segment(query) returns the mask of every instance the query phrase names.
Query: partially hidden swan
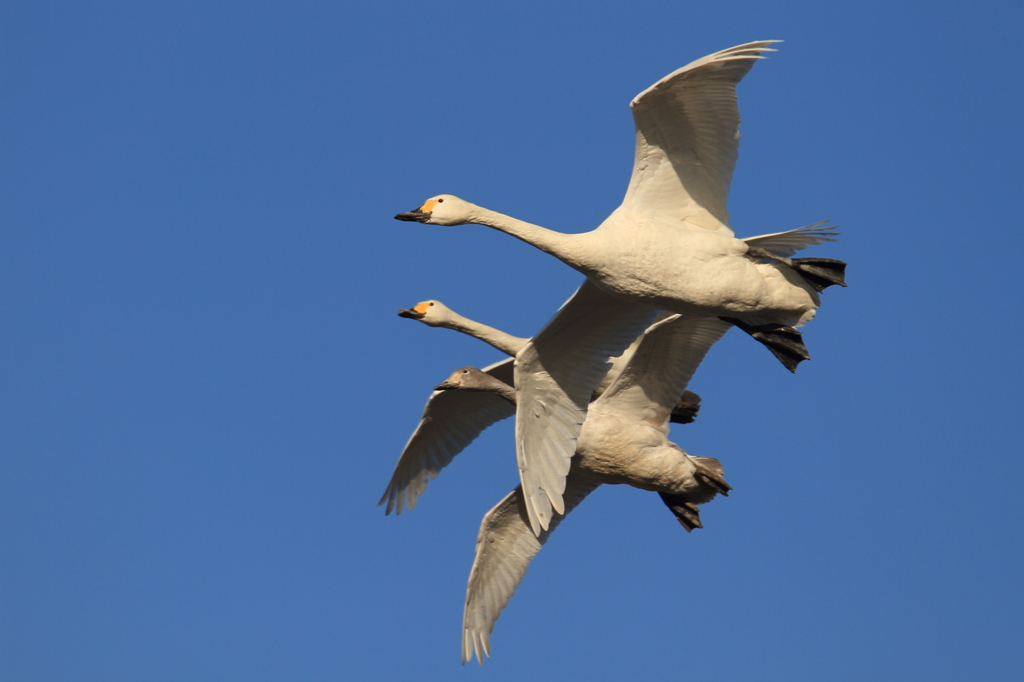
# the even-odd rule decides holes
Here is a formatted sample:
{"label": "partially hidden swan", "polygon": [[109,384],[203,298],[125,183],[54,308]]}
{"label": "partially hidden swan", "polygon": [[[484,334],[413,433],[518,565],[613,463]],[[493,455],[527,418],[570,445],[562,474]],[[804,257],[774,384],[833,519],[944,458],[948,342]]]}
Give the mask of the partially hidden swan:
{"label": "partially hidden swan", "polygon": [[[386,513],[401,513],[404,507],[412,509],[429,482],[484,430],[494,423],[515,414],[515,405],[496,394],[482,391],[435,391],[428,398],[419,423],[402,451],[389,484],[377,505],[387,504]],[[429,300],[398,312],[401,317],[417,320],[429,326],[452,329],[486,342],[505,354],[513,356],[527,344],[529,339],[518,337],[463,316],[436,300]],[[673,409],[670,418],[673,423],[691,423],[699,410],[701,397],[685,389]],[[611,367],[594,394],[595,399],[617,377],[639,343],[639,338],[618,357],[610,359]],[[513,359],[509,358],[481,370],[507,385],[513,382]]]}
{"label": "partially hidden swan", "polygon": [[[714,318],[674,315],[654,325],[644,336],[636,352],[610,387],[592,404],[580,434],[564,492],[566,515],[600,484],[625,484],[657,493],[687,531],[702,526],[697,506],[729,491],[721,465],[716,459],[690,456],[668,439],[668,418],[673,405],[711,345],[723,335],[730,325]],[[494,624],[520,582],[530,562],[565,515],[554,515],[547,529],[537,537],[532,530],[523,490],[520,485],[484,516],[478,536],[475,557],[468,584],[463,626],[462,650],[463,664],[475,654],[482,664],[484,655],[490,655],[489,637]],[[488,392],[512,401],[522,398],[512,387],[473,368],[461,368],[437,389]]]}
{"label": "partially hidden swan", "polygon": [[[428,326],[454,330],[474,337],[513,357],[528,343],[530,339],[518,337],[463,316],[437,300],[428,300],[419,303],[411,309],[401,309],[398,314],[400,317],[417,320]],[[620,355],[608,359],[610,367],[599,385],[591,398],[596,399],[617,377],[628,361],[642,339],[642,334]],[[700,397],[688,390],[684,390],[670,417],[670,422],[683,424],[691,423],[699,410]],[[668,315],[663,313],[662,319]]]}
{"label": "partially hidden swan", "polygon": [[519,409],[516,424],[517,459],[531,524],[536,534],[547,528],[553,513],[564,513],[562,496],[577,436],[594,389],[601,383],[605,359],[619,355],[652,321],[657,309],[720,320],[736,325],[766,346],[792,372],[808,355],[797,327],[814,317],[821,290],[832,284],[844,285],[845,263],[826,259],[789,259],[797,250],[832,239],[835,233],[816,226],[740,240],[728,225],[726,200],[738,152],[739,120],[735,86],[774,41],[760,41],[734,47],[697,60],[658,81],[631,101],[636,133],[636,155],[628,190],[622,203],[595,231],[579,234],[560,233],[491,211],[450,195],[434,196],[415,210],[397,215],[397,219],[439,225],[481,224],[508,233],[556,257],[588,277],[578,292],[516,356],[515,379]]}

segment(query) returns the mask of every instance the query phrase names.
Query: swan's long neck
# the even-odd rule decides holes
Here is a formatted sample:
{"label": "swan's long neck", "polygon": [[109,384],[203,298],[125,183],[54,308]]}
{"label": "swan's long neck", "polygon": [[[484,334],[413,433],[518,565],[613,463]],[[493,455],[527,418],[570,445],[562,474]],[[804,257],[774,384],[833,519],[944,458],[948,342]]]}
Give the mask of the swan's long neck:
{"label": "swan's long neck", "polygon": [[486,374],[482,374],[487,379],[481,379],[482,385],[467,390],[479,390],[494,393],[505,399],[514,405],[516,404],[516,393],[513,387],[498,379]]}
{"label": "swan's long neck", "polygon": [[478,206],[474,206],[471,222],[487,226],[506,233],[558,258],[575,269],[585,272],[582,260],[582,241],[586,234],[565,234],[519,220]]}
{"label": "swan's long neck", "polygon": [[445,327],[474,337],[489,344],[498,350],[510,356],[515,356],[528,341],[528,339],[516,337],[502,331],[459,315],[453,312],[441,325]]}

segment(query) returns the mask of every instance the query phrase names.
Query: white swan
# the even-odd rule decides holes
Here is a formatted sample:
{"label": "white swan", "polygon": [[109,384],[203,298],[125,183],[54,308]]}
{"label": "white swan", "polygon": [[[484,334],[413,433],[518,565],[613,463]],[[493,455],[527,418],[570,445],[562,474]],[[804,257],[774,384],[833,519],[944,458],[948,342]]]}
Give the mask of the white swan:
{"label": "white swan", "polygon": [[[715,459],[690,456],[667,438],[669,411],[711,345],[723,335],[730,325],[714,318],[675,316],[654,325],[644,336],[640,346],[616,381],[593,403],[579,437],[577,453],[567,478],[564,495],[566,514],[602,483],[628,485],[657,492],[686,530],[702,527],[697,506],[731,489],[725,481],[720,463]],[[490,655],[489,637],[494,624],[524,575],[530,562],[565,515],[555,516],[539,537],[532,532],[526,500],[520,485],[485,515],[478,536],[476,554],[469,580],[464,615],[462,653],[464,664],[475,654],[482,665],[484,654]],[[514,389],[472,368],[462,368],[437,388],[487,391],[513,402],[518,397]]]}
{"label": "white swan", "polygon": [[817,292],[832,283],[843,284],[844,263],[823,259],[787,259],[796,250],[831,239],[831,234],[815,227],[743,240],[736,239],[728,223],[726,200],[738,151],[739,123],[735,86],[774,41],[761,41],[730,48],[695,61],[657,82],[631,101],[637,137],[634,169],[624,201],[596,230],[581,234],[562,234],[474,205],[451,195],[440,195],[395,218],[439,225],[482,224],[505,232],[557,257],[589,278],[582,288],[517,355],[515,378],[519,408],[516,425],[517,458],[527,507],[535,534],[547,527],[553,513],[564,513],[562,495],[571,459],[592,391],[601,381],[605,358],[618,355],[652,320],[656,309],[726,320],[758,339],[790,370],[809,356],[796,328],[812,318],[819,303]]}
{"label": "white swan", "polygon": [[[411,510],[429,482],[484,430],[494,423],[515,414],[515,405],[491,393],[467,391],[435,391],[428,398],[419,423],[403,449],[390,481],[378,505],[387,504],[386,512],[400,514],[406,506]],[[514,355],[525,346],[529,339],[517,337],[458,314],[440,301],[428,300],[397,313],[403,317],[416,320],[433,327],[442,327],[462,332],[486,342],[508,355]],[[700,396],[685,389],[673,409],[670,420],[675,423],[691,423],[699,410]],[[594,394],[595,399],[618,376],[640,341],[639,337],[621,356],[610,359],[611,367]],[[513,383],[513,359],[508,359],[489,366],[482,370],[505,384]]]}
{"label": "white swan", "polygon": [[[529,342],[528,338],[517,337],[459,314],[438,300],[428,300],[419,303],[411,309],[399,309],[398,316],[416,320],[429,326],[449,329],[471,336],[487,343],[507,355],[514,356]],[[610,366],[605,376],[592,395],[592,399],[599,397],[621,372],[642,339],[642,334],[620,355],[608,359]],[[700,397],[689,390],[684,390],[670,418],[670,422],[683,424],[691,423],[699,410]],[[662,318],[667,317],[668,313],[663,313]]]}

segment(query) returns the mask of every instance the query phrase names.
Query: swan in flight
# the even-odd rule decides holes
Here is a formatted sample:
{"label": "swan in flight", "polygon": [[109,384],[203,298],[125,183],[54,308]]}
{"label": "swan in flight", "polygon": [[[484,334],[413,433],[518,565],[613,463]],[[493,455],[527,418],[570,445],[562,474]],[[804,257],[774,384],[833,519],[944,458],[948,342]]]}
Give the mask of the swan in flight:
{"label": "swan in flight", "polygon": [[515,381],[519,408],[516,424],[517,459],[531,524],[536,534],[547,528],[553,513],[564,514],[562,495],[578,435],[593,391],[603,378],[605,359],[619,355],[653,320],[657,309],[727,321],[760,341],[791,371],[809,356],[797,327],[814,317],[821,288],[844,283],[845,263],[824,259],[789,259],[797,249],[831,240],[834,234],[816,226],[741,240],[729,228],[726,200],[738,152],[739,118],[735,87],[774,41],[760,41],[737,46],[697,60],[658,81],[631,101],[636,133],[636,152],[632,175],[623,203],[595,230],[580,234],[559,233],[492,211],[447,194],[431,198],[415,210],[394,216],[398,219],[436,225],[482,224],[507,233],[556,257],[588,277],[581,289],[515,357]]}
{"label": "swan in flight", "polygon": [[[618,378],[590,407],[564,487],[565,513],[553,517],[547,529],[537,536],[533,531],[521,485],[485,515],[478,536],[475,558],[468,583],[463,628],[462,655],[464,664],[475,654],[480,662],[490,653],[489,639],[493,626],[527,570],[528,565],[561,520],[600,484],[623,484],[657,492],[687,532],[702,526],[697,506],[732,489],[724,480],[721,464],[715,459],[690,456],[668,439],[668,417],[679,393],[683,390],[709,348],[726,332],[730,325],[715,318],[674,315],[652,326]],[[522,398],[512,387],[469,366],[456,371],[438,389],[491,393],[511,402]]]}
{"label": "swan in flight", "polygon": [[[419,423],[402,451],[392,477],[378,505],[386,505],[386,514],[400,514],[406,506],[411,510],[429,482],[481,433],[492,424],[515,414],[515,405],[493,393],[477,391],[435,391],[428,398]],[[439,301],[429,300],[399,311],[399,316],[416,320],[433,327],[441,327],[459,331],[486,342],[508,355],[514,356],[530,340],[512,335],[458,314]],[[672,410],[670,421],[683,424],[692,422],[698,413],[701,399],[697,394],[685,389]],[[596,399],[618,375],[640,342],[639,337],[623,354],[610,360],[611,367],[593,395]],[[512,358],[491,365],[481,370],[504,384],[511,384],[514,380]]]}

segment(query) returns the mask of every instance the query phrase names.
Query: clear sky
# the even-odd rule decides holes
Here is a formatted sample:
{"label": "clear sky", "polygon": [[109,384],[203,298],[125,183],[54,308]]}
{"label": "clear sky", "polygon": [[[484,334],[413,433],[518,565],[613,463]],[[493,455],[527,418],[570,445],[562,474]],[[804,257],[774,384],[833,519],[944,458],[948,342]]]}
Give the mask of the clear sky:
{"label": "clear sky", "polygon": [[[397,679],[1010,680],[1024,668],[1024,463],[1021,450],[1022,77],[1024,21],[1019,2],[883,2],[189,2],[6,2],[0,8],[0,672],[2,680],[308,680]],[[707,53],[761,38],[786,41],[738,87],[744,134],[729,206],[738,236],[785,230],[828,218],[842,226],[842,241],[806,253],[849,261],[849,289],[830,289],[804,336],[813,358],[791,376],[764,348],[735,331],[714,348],[690,386],[705,399],[698,423],[674,428],[671,437],[691,453],[721,458],[735,492],[704,507],[705,529],[686,535],[653,493],[605,486],[583,503],[545,546],[497,625],[487,666],[458,666],[463,598],[479,520],[517,482],[510,422],[492,429],[431,484],[414,512],[388,518],[376,503],[432,386],[460,365],[493,363],[499,355],[477,341],[396,317],[396,310],[430,298],[522,337],[532,335],[581,281],[581,275],[525,244],[481,226],[433,227],[391,219],[443,191],[563,232],[592,230],[622,199],[632,162],[631,98],[665,74]]]}

